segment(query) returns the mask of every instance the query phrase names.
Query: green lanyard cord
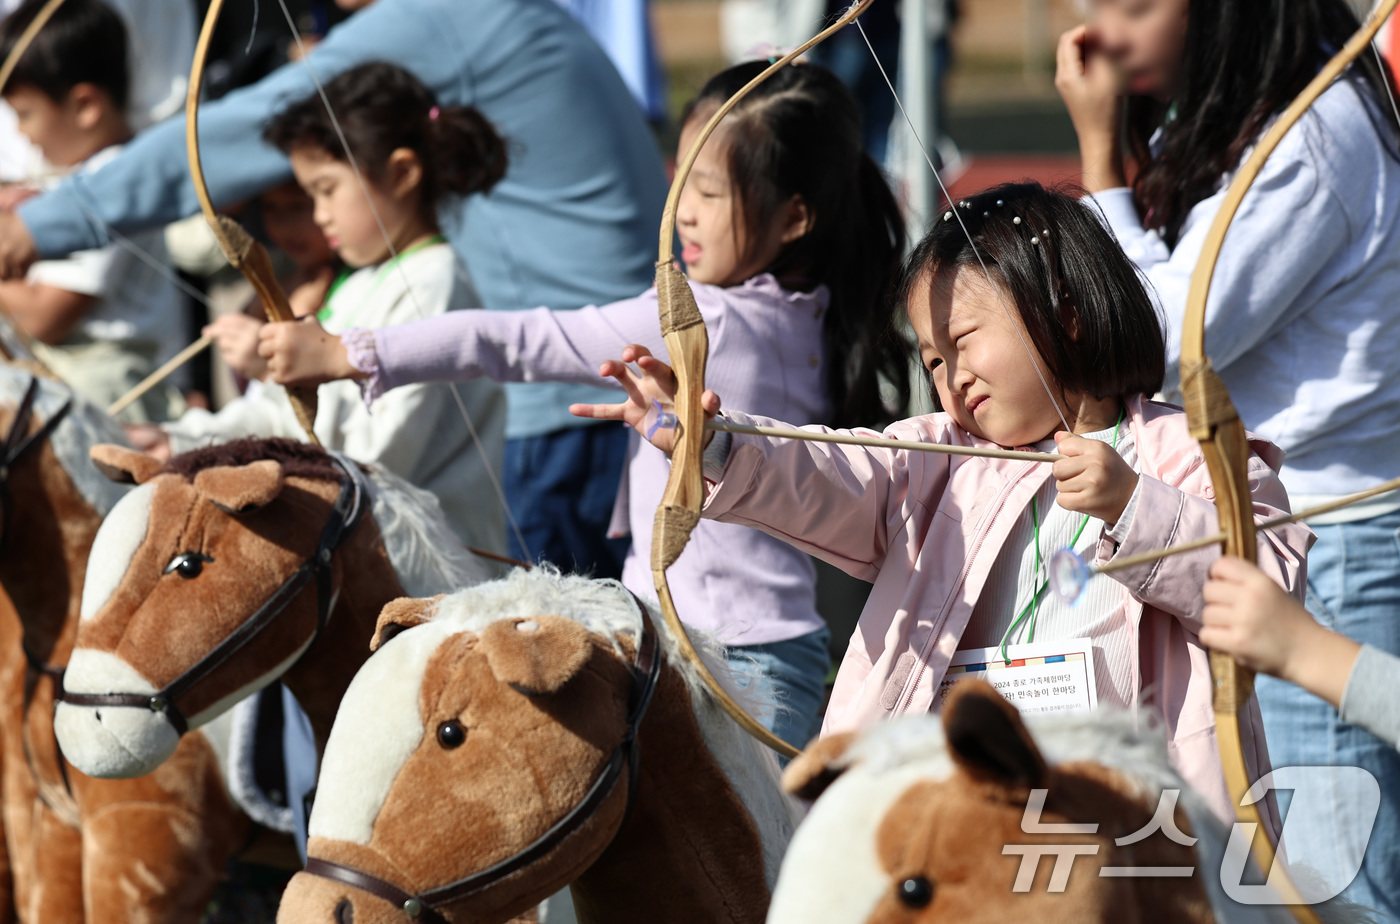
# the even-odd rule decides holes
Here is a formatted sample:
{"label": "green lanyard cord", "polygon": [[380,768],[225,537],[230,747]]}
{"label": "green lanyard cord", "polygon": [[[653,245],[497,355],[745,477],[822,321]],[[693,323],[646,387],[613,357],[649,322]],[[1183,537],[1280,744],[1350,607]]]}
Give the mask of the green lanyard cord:
{"label": "green lanyard cord", "polygon": [[[1004,633],[999,647],[1002,661],[1010,661],[1007,650],[1010,638],[1020,625],[1029,618],[1026,643],[1034,642],[1035,629],[1039,603],[1049,585],[1048,577],[1035,589],[1031,599],[1016,617]],[[1037,499],[1034,495],[1031,500],[1031,509],[1035,550],[1034,573],[1039,577],[1042,567],[1042,562]],[[1090,518],[1086,513],[1078,526],[1070,542],[1070,548],[1076,546]],[[1116,452],[1124,411],[1120,406],[1120,412],[1115,424],[1112,443],[1112,447]]]}

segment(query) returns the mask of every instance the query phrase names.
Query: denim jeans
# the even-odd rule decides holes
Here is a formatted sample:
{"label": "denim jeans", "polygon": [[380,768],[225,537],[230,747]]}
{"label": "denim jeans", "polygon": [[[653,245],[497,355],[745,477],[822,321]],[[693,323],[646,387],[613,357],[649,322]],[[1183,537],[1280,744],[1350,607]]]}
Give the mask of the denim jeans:
{"label": "denim jeans", "polygon": [[[1382,921],[1400,921],[1400,751],[1362,729],[1341,721],[1335,708],[1288,682],[1260,675],[1256,685],[1273,766],[1334,765],[1358,766],[1370,772],[1380,785],[1381,801],[1361,871],[1342,896],[1374,908]],[[1307,608],[1325,626],[1351,638],[1400,655],[1400,511],[1359,522],[1313,527],[1319,538],[1308,557]],[[1329,868],[1333,856],[1324,833],[1289,829],[1290,861],[1306,863],[1330,881],[1341,877]],[[1339,793],[1330,812],[1335,820],[1355,814],[1346,793]],[[1291,792],[1279,791],[1280,809],[1286,814]]]}
{"label": "denim jeans", "polygon": [[551,562],[562,569],[602,578],[618,578],[630,543],[627,538],[609,539],[607,533],[627,454],[628,432],[623,424],[608,423],[558,431],[534,437],[507,440],[505,451],[504,491],[528,549],[522,548],[514,530],[507,527],[511,556],[522,560]]}
{"label": "denim jeans", "polygon": [[754,716],[762,724],[779,737],[798,748],[804,748],[819,730],[819,714],[824,697],[826,677],[830,669],[829,630],[821,629],[792,639],[766,644],[729,647],[729,658],[735,679],[750,700],[765,704]]}

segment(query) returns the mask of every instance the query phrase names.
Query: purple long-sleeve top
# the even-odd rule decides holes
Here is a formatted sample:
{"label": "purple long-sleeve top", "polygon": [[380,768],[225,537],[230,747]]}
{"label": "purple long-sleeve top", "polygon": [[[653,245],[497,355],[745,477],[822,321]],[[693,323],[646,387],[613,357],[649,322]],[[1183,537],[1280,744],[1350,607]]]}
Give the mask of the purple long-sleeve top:
{"label": "purple long-sleeve top", "polygon": [[[605,306],[562,311],[456,312],[371,332],[345,334],[353,362],[373,373],[366,394],[411,383],[462,380],[484,375],[505,382],[553,381],[597,385],[599,364],[619,357],[625,344],[640,343],[665,360],[668,354],[660,334],[655,290]],[[727,405],[793,423],[822,422],[829,416],[821,332],[829,295],[824,287],[809,293],[788,291],[767,273],[730,288],[691,284],[711,338],[706,382]],[[686,551],[667,574],[683,620],[715,634],[727,645],[753,645],[787,640],[823,627],[815,605],[815,569],[806,554],[774,537],[746,527],[703,519],[696,527]],[[633,543],[624,567],[623,584],[641,596],[654,597],[650,565],[652,521],[670,471],[667,456],[634,437],[613,521],[629,525]]]}

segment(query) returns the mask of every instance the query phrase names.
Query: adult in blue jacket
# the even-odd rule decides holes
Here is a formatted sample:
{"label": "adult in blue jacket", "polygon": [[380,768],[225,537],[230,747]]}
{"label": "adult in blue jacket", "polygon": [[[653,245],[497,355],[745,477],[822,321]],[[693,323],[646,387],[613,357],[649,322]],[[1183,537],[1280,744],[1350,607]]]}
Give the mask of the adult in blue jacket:
{"label": "adult in blue jacket", "polygon": [[[310,54],[308,62],[322,80],[368,60],[387,60],[412,70],[444,103],[476,105],[510,143],[511,163],[507,176],[487,195],[470,197],[443,218],[448,236],[468,267],[486,308],[493,310],[582,307],[630,298],[649,285],[666,182],[659,153],[637,105],[603,51],[554,0],[377,0],[337,27]],[[604,538],[626,451],[626,437],[619,428],[591,426],[566,412],[570,403],[610,401],[604,390],[558,384],[511,384],[504,486],[528,547],[513,553],[616,575],[623,552]],[[109,227],[124,234],[170,222],[199,210],[187,168],[183,119],[170,119],[137,136],[113,161],[93,173],[74,177],[0,218],[0,276],[19,277],[34,260],[106,245]],[[315,90],[306,62],[291,62],[257,83],[199,109],[203,166],[215,203],[243,200],[292,177],[286,157],[260,140],[261,127],[284,105]]]}

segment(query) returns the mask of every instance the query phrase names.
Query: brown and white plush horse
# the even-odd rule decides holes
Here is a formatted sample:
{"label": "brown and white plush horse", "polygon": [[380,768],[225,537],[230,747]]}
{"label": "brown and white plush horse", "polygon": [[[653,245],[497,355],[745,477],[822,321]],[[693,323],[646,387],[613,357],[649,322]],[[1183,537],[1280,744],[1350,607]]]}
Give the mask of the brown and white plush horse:
{"label": "brown and white plush horse", "polygon": [[246,843],[251,823],[230,804],[212,746],[202,734],[187,737],[160,771],[135,781],[90,779],[62,762],[52,725],[56,672],[67,662],[77,630],[80,598],[91,547],[103,516],[125,492],[92,469],[87,450],[97,442],[122,438],[121,431],[102,411],[73,396],[66,387],[5,364],[0,367],[0,434],[4,434],[0,480],[0,581],[15,608],[0,610],[0,781],[6,844],[12,867],[15,905],[21,920],[41,922],[197,922],[224,871],[225,862]]}
{"label": "brown and white plush horse", "polygon": [[151,772],[173,753],[186,730],[199,727],[279,677],[306,711],[319,748],[324,746],[342,694],[368,652],[378,613],[387,602],[406,593],[437,593],[477,583],[492,570],[461,547],[432,496],[377,468],[370,470],[316,447],[283,439],[249,440],[187,452],[165,463],[117,446],[98,446],[92,457],[110,477],[137,485],[107,515],[93,547],[78,632],[54,723],[64,753],[80,770],[100,777],[132,777]]}
{"label": "brown and white plush horse", "polygon": [[535,569],[436,600],[401,600],[384,609],[376,641],[380,644],[347,691],[325,755],[310,823],[310,861],[285,892],[278,919],[287,924],[403,924],[406,911],[427,924],[502,921],[570,882],[580,922],[664,921],[703,924],[763,921],[778,864],[794,826],[796,807],[779,791],[776,760],[722,713],[661,624],[621,584]]}
{"label": "brown and white plush horse", "polygon": [[[1234,902],[1222,888],[1222,862],[1232,833],[1168,765],[1164,738],[1153,729],[1138,730],[1130,713],[1104,710],[1090,715],[1021,715],[989,685],[969,679],[952,688],[940,719],[926,716],[821,740],[789,766],[784,783],[804,798],[817,798],[783,861],[768,924],[900,924],[1032,921],[1043,924],[1240,922],[1282,924],[1295,920],[1285,906]],[[1330,922],[1370,920],[1354,906],[1337,901],[1318,911]],[[1248,842],[1244,838],[1230,848],[1243,859]]]}

